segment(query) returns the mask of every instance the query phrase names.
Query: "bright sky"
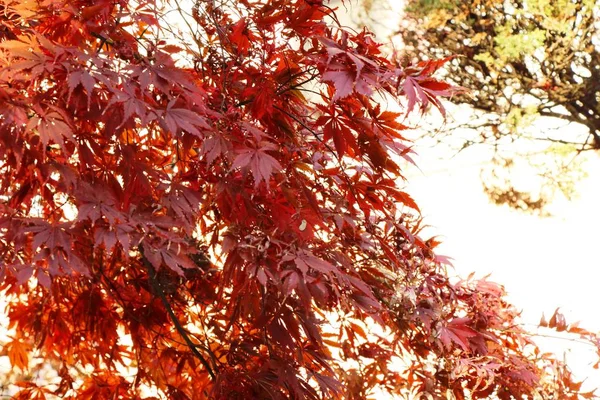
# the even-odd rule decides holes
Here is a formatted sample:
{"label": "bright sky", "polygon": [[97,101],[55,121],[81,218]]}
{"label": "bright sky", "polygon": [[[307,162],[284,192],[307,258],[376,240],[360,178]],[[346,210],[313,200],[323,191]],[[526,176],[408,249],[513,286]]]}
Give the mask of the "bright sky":
{"label": "bright sky", "polygon": [[[558,306],[569,322],[582,321],[582,327],[600,331],[600,321],[597,310],[598,296],[596,287],[599,267],[597,229],[600,223],[600,185],[600,157],[594,156],[585,166],[590,175],[578,185],[579,198],[572,202],[558,199],[553,217],[541,218],[490,204],[482,189],[479,172],[480,162],[488,161],[478,157],[477,148],[451,159],[440,160],[429,155],[436,152],[428,148],[417,148],[419,155],[415,160],[423,172],[416,172],[410,176],[407,190],[417,201],[430,227],[429,233],[442,236],[443,243],[439,248],[439,253],[453,257],[457,275],[465,276],[474,271],[479,277],[491,273],[490,279],[502,284],[507,288],[510,301],[523,311],[523,322],[537,325],[543,311],[548,319]],[[588,376],[600,387],[600,373],[588,367],[589,363],[594,361],[594,353],[591,348],[560,340],[540,340],[546,349],[562,355],[564,345],[573,350],[566,357],[580,378]]]}

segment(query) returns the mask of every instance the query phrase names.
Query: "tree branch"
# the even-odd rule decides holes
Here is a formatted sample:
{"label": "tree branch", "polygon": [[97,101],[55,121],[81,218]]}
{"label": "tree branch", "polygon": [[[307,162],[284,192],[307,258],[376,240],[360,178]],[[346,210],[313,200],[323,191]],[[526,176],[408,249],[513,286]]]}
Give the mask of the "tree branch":
{"label": "tree branch", "polygon": [[198,350],[197,345],[193,343],[188,334],[175,314],[169,302],[164,293],[160,284],[156,279],[156,272],[153,266],[145,256],[143,247],[140,243],[138,247],[141,257],[141,259],[148,272],[150,283],[152,287],[158,295],[169,315],[176,329],[197,359],[198,358],[213,380],[215,380],[216,376],[210,364]]}

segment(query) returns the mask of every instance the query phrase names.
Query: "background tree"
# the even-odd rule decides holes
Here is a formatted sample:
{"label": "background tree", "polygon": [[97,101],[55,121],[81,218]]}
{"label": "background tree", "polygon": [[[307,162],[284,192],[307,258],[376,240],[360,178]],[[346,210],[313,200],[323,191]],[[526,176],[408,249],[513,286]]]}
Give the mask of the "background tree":
{"label": "background tree", "polygon": [[[432,104],[441,109],[437,96],[453,94],[453,87],[432,77],[444,60],[402,66],[383,55],[369,31],[356,32],[339,26],[333,9],[319,1],[199,1],[187,7],[174,1],[161,8],[157,2],[75,0],[42,3],[6,0],[2,4],[0,43],[0,200],[0,287],[8,303],[9,339],[2,348],[15,370],[23,372],[13,386],[15,399],[73,398],[266,399],[366,398],[377,390],[398,395],[519,398],[536,395],[546,398],[576,398],[581,388],[564,364],[538,350],[518,323],[518,311],[504,300],[503,287],[485,280],[450,281],[441,259],[432,254],[436,241],[419,238],[418,205],[397,185],[402,171],[398,161],[410,153],[398,114],[383,110],[374,95],[407,98],[407,113]],[[558,311],[545,325],[580,336],[599,349],[597,336],[565,321]],[[50,365],[57,374],[51,382],[38,379],[39,369]]]}
{"label": "background tree", "polygon": [[[460,56],[446,65],[449,80],[469,90],[454,97],[453,101],[471,105],[476,109],[470,120],[461,120],[442,128],[451,132],[455,127],[475,129],[477,133],[460,144],[461,149],[478,143],[494,146],[496,168],[488,174],[486,190],[493,200],[519,208],[539,210],[550,201],[553,190],[558,188],[568,197],[573,191],[573,185],[583,174],[573,157],[583,151],[600,149],[600,60],[598,26],[598,2],[594,0],[519,0],[515,1],[485,0],[462,1],[446,0],[410,0],[407,6],[407,14],[414,19],[411,28],[399,31],[405,41],[419,58],[439,58],[454,54]],[[519,153],[530,161],[548,189],[535,196],[514,188],[506,169],[518,171],[524,162]],[[573,123],[584,125],[586,133],[578,136]],[[539,128],[540,117],[552,117],[544,124],[550,128]],[[530,155],[541,151],[547,152],[543,157]],[[540,147],[539,140],[553,145]]]}

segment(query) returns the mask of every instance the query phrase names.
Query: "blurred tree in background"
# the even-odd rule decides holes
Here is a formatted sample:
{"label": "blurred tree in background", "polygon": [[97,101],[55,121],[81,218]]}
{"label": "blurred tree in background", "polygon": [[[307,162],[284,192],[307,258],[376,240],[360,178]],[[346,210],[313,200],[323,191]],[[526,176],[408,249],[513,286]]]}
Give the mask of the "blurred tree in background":
{"label": "blurred tree in background", "polygon": [[[420,58],[438,58],[455,54],[460,56],[447,64],[448,80],[469,90],[454,97],[453,102],[474,105],[475,111],[468,120],[445,126],[441,130],[449,135],[435,134],[443,141],[457,128],[470,128],[477,134],[460,142],[460,150],[475,144],[490,144],[494,150],[493,167],[484,173],[484,189],[494,202],[526,210],[542,210],[558,189],[568,198],[573,194],[573,186],[583,175],[577,155],[585,151],[600,149],[600,55],[598,51],[598,0],[467,0],[409,0],[406,9],[412,28],[400,30],[408,55]],[[515,172],[522,173],[525,163],[533,167],[540,179],[542,189],[535,195],[517,189],[510,181]],[[584,125],[585,130],[578,129],[577,124]],[[539,117],[552,117],[543,122]]]}

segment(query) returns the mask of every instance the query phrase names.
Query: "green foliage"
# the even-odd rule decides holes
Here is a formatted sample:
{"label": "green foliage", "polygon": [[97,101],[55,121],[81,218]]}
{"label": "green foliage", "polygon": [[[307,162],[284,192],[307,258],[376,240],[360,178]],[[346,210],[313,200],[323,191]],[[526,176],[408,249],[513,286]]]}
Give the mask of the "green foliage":
{"label": "green foliage", "polygon": [[[499,158],[506,157],[505,143],[514,143],[512,158],[517,157],[520,151],[543,139],[550,143],[572,145],[571,157],[588,150],[595,151],[600,150],[600,88],[600,64],[598,20],[600,0],[471,0],[452,3],[437,1],[414,0],[406,9],[415,29],[402,29],[403,40],[415,57],[435,58],[454,54],[463,55],[447,66],[450,80],[467,89],[467,93],[453,97],[454,101],[471,105],[475,108],[474,119],[462,127],[474,128],[480,140],[467,141],[461,148],[479,142],[493,145]],[[588,136],[574,138],[572,126],[561,131],[532,129],[541,117],[558,119],[553,122],[545,121],[542,125],[548,126],[555,125],[561,120],[567,123],[581,124],[587,128]],[[561,174],[558,179],[547,179],[547,183],[559,189],[565,187],[568,174]]]}
{"label": "green foliage", "polygon": [[515,130],[528,127],[533,123],[538,115],[537,110],[535,106],[529,106],[525,107],[515,107],[510,110],[506,116],[503,124],[512,130]]}
{"label": "green foliage", "polygon": [[499,68],[500,66],[499,60],[493,57],[490,52],[484,52],[474,56],[474,60],[483,62],[488,68]]}
{"label": "green foliage", "polygon": [[526,55],[531,55],[543,45],[545,40],[546,32],[541,29],[534,29],[530,31],[519,31],[512,22],[508,22],[504,25],[496,28],[496,35],[494,38],[495,47],[494,48],[496,54],[505,62],[517,60]]}

